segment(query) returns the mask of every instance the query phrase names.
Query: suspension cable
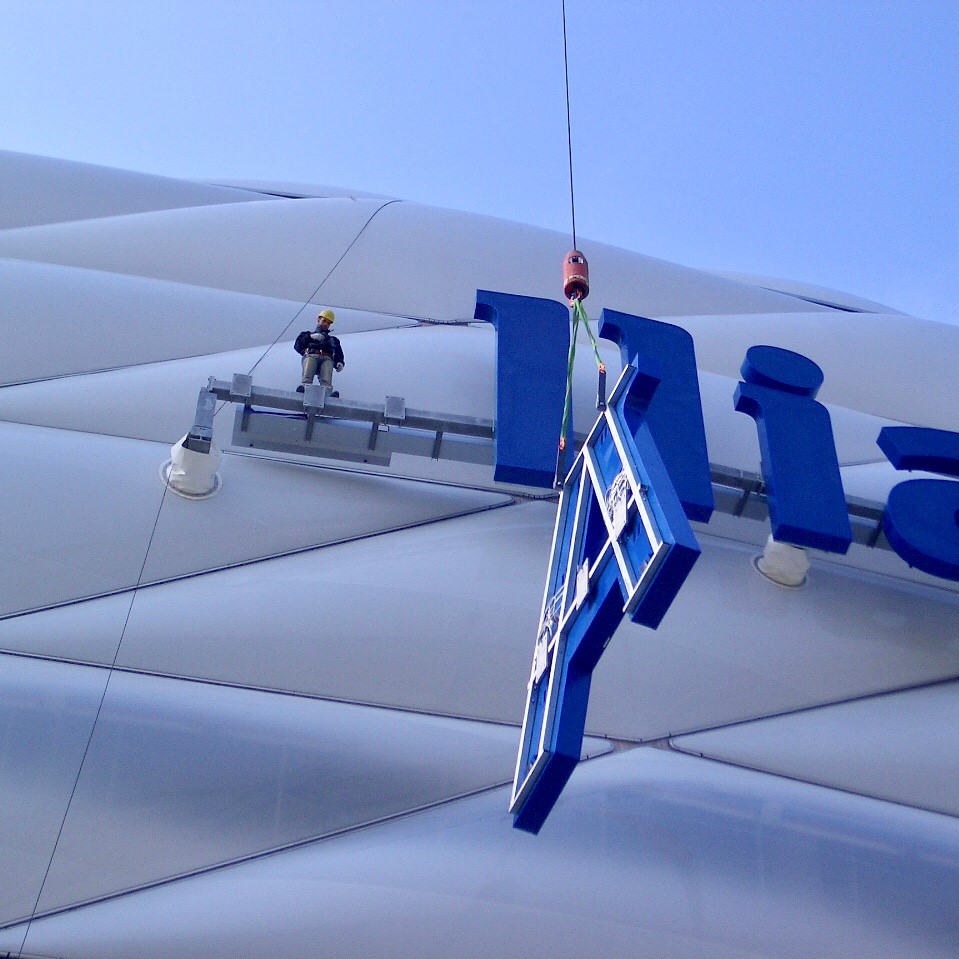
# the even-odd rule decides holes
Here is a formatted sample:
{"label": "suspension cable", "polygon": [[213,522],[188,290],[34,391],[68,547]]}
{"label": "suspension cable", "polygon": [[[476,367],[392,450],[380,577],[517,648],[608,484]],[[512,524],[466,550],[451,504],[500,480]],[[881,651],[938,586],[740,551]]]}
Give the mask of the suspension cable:
{"label": "suspension cable", "polygon": [[573,249],[577,248],[573,171],[573,159],[571,137],[571,129],[569,83],[566,14],[566,1],[562,0],[564,72],[565,76],[567,134],[568,146],[568,158],[570,189],[571,218]]}
{"label": "suspension cable", "polygon": [[606,369],[599,351],[596,337],[582,303],[589,290],[589,274],[586,259],[577,249],[571,120],[566,5],[566,0],[562,0],[563,42],[570,201],[573,248],[564,262],[564,295],[568,298],[571,311],[570,326],[570,342],[567,367],[566,391],[563,416],[558,447],[554,485],[561,489],[565,478],[565,455],[571,418],[572,404],[573,375],[578,327],[581,322],[585,328],[592,347],[598,370],[598,379],[596,409],[601,411],[606,409]]}

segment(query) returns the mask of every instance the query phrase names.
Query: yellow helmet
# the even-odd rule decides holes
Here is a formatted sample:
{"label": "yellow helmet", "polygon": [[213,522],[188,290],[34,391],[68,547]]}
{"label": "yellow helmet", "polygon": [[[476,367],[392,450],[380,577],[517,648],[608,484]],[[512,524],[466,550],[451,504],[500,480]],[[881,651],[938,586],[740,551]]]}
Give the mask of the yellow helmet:
{"label": "yellow helmet", "polygon": [[332,309],[325,309],[319,313],[317,318],[318,322],[324,319],[328,320],[331,325],[335,322],[335,315]]}

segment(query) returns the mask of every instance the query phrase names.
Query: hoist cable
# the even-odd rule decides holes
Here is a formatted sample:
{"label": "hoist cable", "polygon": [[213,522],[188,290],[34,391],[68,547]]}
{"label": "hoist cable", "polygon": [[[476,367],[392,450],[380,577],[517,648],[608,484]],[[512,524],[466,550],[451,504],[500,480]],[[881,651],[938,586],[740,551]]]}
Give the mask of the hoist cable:
{"label": "hoist cable", "polygon": [[[564,409],[557,455],[555,486],[561,487],[565,478],[565,455],[571,419],[574,363],[575,359],[577,331],[580,323],[584,325],[593,350],[598,370],[597,409],[601,411],[606,408],[606,368],[598,349],[598,343],[581,300],[588,292],[588,269],[585,265],[585,257],[575,261],[570,259],[565,266],[575,263],[582,263],[586,272],[586,277],[570,277],[564,290],[570,297],[569,302],[571,310],[570,336]],[[562,0],[563,44],[570,201],[573,253],[577,251],[577,242],[575,212],[575,190],[574,183],[568,55],[566,0]],[[571,290],[570,285],[574,279],[585,286],[578,290],[575,286]]]}
{"label": "hoist cable", "polygon": [[565,0],[562,0],[563,28],[563,44],[566,102],[566,118],[568,146],[568,155],[572,232],[573,248],[577,249],[573,172],[573,161],[571,137],[570,103],[569,88],[566,12]]}

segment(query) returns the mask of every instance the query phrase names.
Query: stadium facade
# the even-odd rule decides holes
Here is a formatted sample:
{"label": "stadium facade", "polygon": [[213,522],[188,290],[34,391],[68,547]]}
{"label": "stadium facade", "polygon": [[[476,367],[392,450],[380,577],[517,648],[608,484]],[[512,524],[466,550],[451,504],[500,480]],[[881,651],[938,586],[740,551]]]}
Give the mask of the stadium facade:
{"label": "stadium facade", "polygon": [[[558,301],[568,237],[529,226],[362,193],[292,183],[196,183],[13,153],[0,153],[0,759],[0,956],[954,956],[959,945],[955,904],[959,871],[959,663],[956,584],[908,567],[877,529],[841,555],[808,551],[811,568],[799,589],[771,583],[753,564],[770,534],[762,488],[717,484],[713,518],[692,524],[702,553],[658,630],[622,624],[594,673],[582,761],[538,836],[513,829],[508,805],[557,502],[552,490],[495,482],[491,465],[397,454],[385,465],[234,448],[230,408],[216,415],[213,440],[224,451],[217,494],[197,501],[167,491],[160,470],[194,419],[198,392],[210,378],[250,373],[256,386],[293,391],[300,377],[292,340],[330,306],[347,361],[335,382],[344,399],[381,404],[388,395],[448,417],[495,419],[497,331],[474,318],[478,289]],[[760,476],[756,424],[732,405],[746,349],[764,343],[810,356],[826,374],[818,399],[829,409],[845,494],[854,514],[873,518],[902,478],[875,443],[883,426],[957,427],[957,331],[844,293],[771,278],[717,275],[583,240],[593,271],[589,307],[662,320],[692,333],[713,477]],[[574,368],[573,423],[584,432],[595,417],[595,367],[587,347]],[[614,380],[622,365],[618,347],[604,339],[599,350]]]}

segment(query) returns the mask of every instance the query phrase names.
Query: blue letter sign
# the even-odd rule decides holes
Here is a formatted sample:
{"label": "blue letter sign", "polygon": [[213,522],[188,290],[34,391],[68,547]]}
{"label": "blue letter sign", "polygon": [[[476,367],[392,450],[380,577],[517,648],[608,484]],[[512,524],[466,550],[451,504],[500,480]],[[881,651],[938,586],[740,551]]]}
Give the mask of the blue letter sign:
{"label": "blue letter sign", "polygon": [[552,300],[477,290],[474,317],[492,323],[497,332],[496,422],[494,438],[494,481],[553,488],[557,448],[562,424],[569,335],[569,311],[564,305]]}
{"label": "blue letter sign", "polygon": [[[956,581],[959,576],[959,484],[951,480],[916,479],[899,483],[890,493],[883,521],[884,531],[894,550],[910,565],[936,576]],[[877,443],[897,470],[923,470],[953,477],[959,476],[959,436],[955,432],[925,428],[904,426],[882,428]]]}
{"label": "blue letter sign", "polygon": [[624,366],[635,355],[653,358],[662,364],[664,373],[645,418],[688,517],[692,520],[708,522],[713,512],[714,502],[693,339],[687,331],[677,326],[639,316],[602,309],[599,335],[619,343]]}
{"label": "blue letter sign", "polygon": [[739,384],[734,397],[736,410],[748,414],[756,421],[772,532],[776,540],[843,554],[853,541],[829,412],[814,399],[824,379],[821,368],[808,357],[777,347],[760,345],[748,348],[741,370],[744,382]]}
{"label": "blue letter sign", "polygon": [[[747,350],[734,400],[736,409],[755,420],[772,534],[777,541],[843,554],[853,541],[829,412],[815,399],[824,377],[818,364],[799,353],[769,345],[755,345]],[[551,487],[563,408],[569,338],[568,309],[550,300],[477,290],[475,317],[493,323],[497,331],[496,423],[494,437],[494,480]],[[625,356],[639,354],[664,366],[654,402],[633,417],[626,406],[625,422],[635,423],[634,440],[640,445],[640,429],[650,436],[690,519],[707,521],[714,506],[692,338],[681,328],[638,316],[603,309],[600,333],[617,341]],[[893,489],[883,523],[891,546],[906,561],[930,574],[955,581],[959,577],[955,481],[908,480]],[[916,427],[886,427],[878,442],[897,469],[920,469],[956,478],[958,472],[957,433]]]}
{"label": "blue letter sign", "polygon": [[644,417],[660,377],[628,364],[568,475],[560,500],[538,636],[535,647],[511,805],[515,827],[534,833],[538,832],[580,759],[592,672],[624,614],[634,622],[656,628],[701,552]]}

